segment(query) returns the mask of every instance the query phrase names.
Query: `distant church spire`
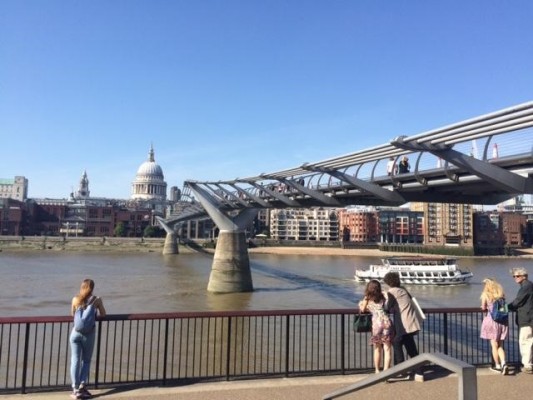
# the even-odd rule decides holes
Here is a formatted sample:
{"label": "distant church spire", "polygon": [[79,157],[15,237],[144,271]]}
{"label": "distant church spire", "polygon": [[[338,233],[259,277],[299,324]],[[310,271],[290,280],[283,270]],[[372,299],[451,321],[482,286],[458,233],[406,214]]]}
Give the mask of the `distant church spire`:
{"label": "distant church spire", "polygon": [[84,199],[88,198],[90,194],[89,187],[89,182],[86,170],[84,170],[84,172],[80,180],[79,187],[79,188],[76,194],[76,198],[80,199]]}

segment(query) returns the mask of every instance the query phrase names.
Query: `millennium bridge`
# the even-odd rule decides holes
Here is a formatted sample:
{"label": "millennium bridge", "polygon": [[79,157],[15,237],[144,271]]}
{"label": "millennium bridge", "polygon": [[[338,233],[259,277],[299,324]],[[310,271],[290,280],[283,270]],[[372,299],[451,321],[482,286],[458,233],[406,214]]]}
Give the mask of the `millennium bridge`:
{"label": "millennium bridge", "polygon": [[[385,144],[316,162],[309,162],[293,168],[246,178],[237,178],[224,181],[185,181],[182,193],[190,201],[182,201],[178,210],[168,218],[158,220],[168,233],[163,252],[167,254],[177,253],[176,228],[185,221],[208,215],[220,229],[207,291],[216,292],[244,292],[253,290],[245,232],[245,228],[252,222],[260,209],[276,208],[339,207],[352,205],[396,206],[414,201],[425,202],[481,204],[496,204],[522,194],[533,194],[533,105],[532,101],[411,136],[398,136]],[[408,157],[411,168],[407,173],[398,168],[403,157]]]}

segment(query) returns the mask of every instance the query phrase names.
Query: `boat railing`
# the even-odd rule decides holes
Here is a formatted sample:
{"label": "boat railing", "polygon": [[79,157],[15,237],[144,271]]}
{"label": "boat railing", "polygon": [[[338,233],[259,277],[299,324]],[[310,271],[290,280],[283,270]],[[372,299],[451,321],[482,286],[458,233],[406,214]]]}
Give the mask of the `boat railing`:
{"label": "boat railing", "polygon": [[[351,327],[356,309],[334,309],[330,310],[290,310],[110,315],[97,323],[96,342],[91,369],[91,385],[98,387],[137,383],[164,385],[206,380],[231,380],[260,377],[367,373],[373,370],[373,354],[368,333],[355,333]],[[72,328],[72,318],[66,317],[22,317],[0,318],[0,393],[17,392],[24,393],[46,389],[70,387],[70,360],[69,335]],[[440,352],[474,365],[489,365],[491,361],[489,341],[480,339],[479,334],[483,315],[478,308],[456,308],[452,309],[425,309],[426,319],[416,340],[420,353]],[[509,363],[519,361],[516,326],[512,324],[504,345]]]}

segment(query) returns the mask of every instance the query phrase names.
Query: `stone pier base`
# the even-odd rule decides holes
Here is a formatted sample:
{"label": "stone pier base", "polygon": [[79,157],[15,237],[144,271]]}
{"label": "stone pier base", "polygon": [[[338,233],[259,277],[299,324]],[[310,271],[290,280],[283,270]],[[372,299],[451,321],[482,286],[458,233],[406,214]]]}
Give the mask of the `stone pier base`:
{"label": "stone pier base", "polygon": [[177,237],[175,233],[167,233],[163,249],[163,254],[178,254],[179,252],[178,250]]}
{"label": "stone pier base", "polygon": [[253,286],[249,261],[248,248],[244,232],[224,231],[220,231],[218,238],[211,272],[207,290],[211,292],[224,293],[245,292],[249,292],[253,291]]}

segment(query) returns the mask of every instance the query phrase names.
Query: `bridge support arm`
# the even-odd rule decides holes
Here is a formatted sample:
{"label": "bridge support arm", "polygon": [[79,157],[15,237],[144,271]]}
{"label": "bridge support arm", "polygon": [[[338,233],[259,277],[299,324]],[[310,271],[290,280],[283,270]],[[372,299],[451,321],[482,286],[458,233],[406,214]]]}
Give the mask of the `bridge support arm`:
{"label": "bridge support arm", "polygon": [[156,215],[156,219],[166,232],[166,236],[163,249],[163,255],[170,254],[178,254],[179,252],[176,233],[173,228],[172,228],[160,217]]}
{"label": "bridge support arm", "polygon": [[415,151],[426,151],[458,167],[462,168],[475,175],[489,182],[496,187],[511,193],[533,193],[533,179],[526,178],[492,164],[477,159],[452,149],[449,145],[434,145],[427,143],[421,143],[409,141],[405,141],[403,137],[399,137],[391,142],[394,146],[405,149]]}
{"label": "bridge support arm", "polygon": [[302,193],[311,197],[323,203],[327,206],[336,207],[342,206],[340,202],[334,198],[327,196],[322,193],[315,190],[310,189],[291,180],[284,179],[280,181]]}
{"label": "bridge support arm", "polygon": [[230,197],[235,201],[241,204],[242,206],[247,207],[249,207],[248,206],[247,202],[237,196],[225,188],[220,184],[218,183],[213,184],[227,196]]}
{"label": "bridge support arm", "polygon": [[390,203],[394,203],[398,205],[404,204],[408,201],[397,192],[385,189],[378,185],[362,180],[339,171],[327,168],[313,167],[308,168],[314,171],[326,173],[356,187],[361,190],[371,194]]}
{"label": "bridge support arm", "polygon": [[[265,208],[272,208],[272,206],[268,203],[259,197],[251,193],[246,191],[235,184],[231,183],[229,185],[239,192],[240,193],[241,193],[255,202],[259,205]],[[247,183],[252,186],[255,186],[251,183],[253,182],[248,182],[244,182]]]}
{"label": "bridge support arm", "polygon": [[233,231],[244,230],[247,224],[251,223],[257,214],[258,210],[254,208],[248,208],[241,210],[237,216],[230,216],[218,208],[219,203],[203,188],[198,184],[189,182],[188,184],[191,189],[208,214],[219,228],[220,230]]}
{"label": "bridge support arm", "polygon": [[290,207],[301,207],[301,203],[300,205],[297,201],[291,199],[284,195],[274,190],[270,189],[266,186],[264,185],[260,185],[254,182],[250,182],[250,184],[260,190],[264,191],[276,199]]}

